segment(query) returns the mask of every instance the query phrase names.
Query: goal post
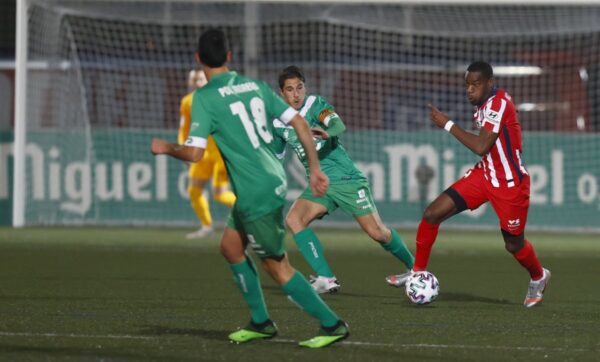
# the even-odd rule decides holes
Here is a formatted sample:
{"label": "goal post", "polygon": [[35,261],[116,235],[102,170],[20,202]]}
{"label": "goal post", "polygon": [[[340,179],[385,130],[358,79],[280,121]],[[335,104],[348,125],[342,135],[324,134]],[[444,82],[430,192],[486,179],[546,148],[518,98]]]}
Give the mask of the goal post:
{"label": "goal post", "polygon": [[12,220],[13,226],[18,228],[25,226],[25,195],[26,191],[25,182],[26,178],[25,161],[26,127],[27,129],[26,114],[26,104],[27,64],[28,26],[27,22],[28,0],[17,0],[17,7],[15,65],[15,113],[13,151],[14,158],[13,175],[13,209]]}
{"label": "goal post", "polygon": [[[426,204],[479,159],[456,141],[430,124],[426,104],[433,103],[467,129],[472,129],[472,109],[465,98],[462,76],[472,60],[487,59],[494,67],[497,83],[514,97],[524,132],[524,161],[532,180],[529,227],[541,229],[600,230],[600,158],[600,94],[600,6],[592,1],[575,0],[567,4],[557,1],[467,1],[283,1],[215,2],[144,0],[18,0],[14,146],[0,144],[0,167],[7,167],[10,152],[13,162],[13,225],[192,225],[197,222],[187,200],[185,164],[163,157],[154,158],[149,152],[149,139],[155,135],[176,141],[179,101],[186,93],[187,72],[196,66],[192,55],[199,33],[213,26],[225,29],[233,45],[233,69],[268,82],[275,90],[278,71],[293,63],[306,71],[308,91],[320,94],[333,104],[349,128],[340,140],[371,181],[375,201],[386,224],[415,226]],[[450,220],[453,227],[499,227],[490,205],[471,212],[466,212]],[[300,165],[291,158],[285,165],[288,174],[290,202],[306,185]],[[339,212],[324,219],[325,225],[348,225],[353,220]],[[216,222],[223,223],[229,210],[210,200]]]}

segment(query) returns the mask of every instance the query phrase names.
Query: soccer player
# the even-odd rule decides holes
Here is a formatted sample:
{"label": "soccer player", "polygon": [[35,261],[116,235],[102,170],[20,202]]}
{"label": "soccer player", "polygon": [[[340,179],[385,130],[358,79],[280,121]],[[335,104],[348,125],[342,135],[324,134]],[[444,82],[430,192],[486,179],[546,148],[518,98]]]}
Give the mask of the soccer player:
{"label": "soccer player", "polygon": [[[212,218],[208,202],[203,192],[206,184],[212,177],[212,189],[214,200],[223,204],[231,208],[235,202],[235,196],[228,188],[229,182],[224,162],[212,136],[208,137],[207,146],[203,158],[199,162],[193,163],[189,166],[188,179],[188,192],[191,205],[197,216],[201,224],[201,228],[185,236],[189,239],[196,238],[202,238],[212,234],[214,231],[212,227]],[[180,126],[178,136],[178,142],[181,146],[187,139],[189,134],[191,123],[191,112],[193,95],[195,90],[204,86],[207,82],[206,76],[202,70],[191,70],[188,79],[188,87],[191,92],[182,98],[180,106]]]}
{"label": "soccer player", "polygon": [[283,123],[292,125],[297,132],[302,144],[308,149],[307,156],[311,172],[310,183],[313,193],[318,196],[324,194],[328,186],[328,178],[321,171],[311,135],[304,118],[277,96],[270,87],[263,82],[242,76],[228,69],[231,54],[226,37],[222,31],[214,29],[204,32],[199,38],[196,59],[203,67],[208,80],[208,84],[194,92],[192,107],[192,122],[190,134],[183,147],[160,139],[153,139],[151,149],[154,154],[166,154],[182,160],[196,162],[202,158],[206,147],[208,135],[212,135],[223,156],[237,200],[232,210],[220,244],[220,251],[229,264],[235,280],[251,313],[250,323],[245,327],[228,335],[230,340],[239,343],[256,339],[271,338],[277,334],[277,328],[270,318],[265,303],[256,268],[246,253],[246,246],[250,246],[260,258],[264,269],[281,287],[284,293],[305,312],[318,319],[321,325],[318,335],[306,341],[300,342],[301,346],[316,348],[323,347],[349,336],[348,326],[323,301],[304,277],[290,265],[284,246],[285,232],[282,211],[287,190],[285,174],[282,166],[269,147],[274,137],[267,119],[279,118]]}
{"label": "soccer player", "polygon": [[[308,187],[293,204],[286,217],[286,224],[291,231],[301,253],[317,275],[310,280],[318,293],[334,293],[340,289],[340,285],[325,257],[320,240],[309,226],[314,219],[321,218],[339,208],[351,215],[368,235],[388,252],[401,261],[410,270],[413,265],[414,258],[396,231],[388,228],[382,222],[375,206],[368,181],[350,157],[340,142],[339,137],[345,130],[345,125],[333,107],[320,95],[306,95],[305,78],[299,67],[289,66],[280,73],[278,80],[281,94],[287,103],[299,112],[307,121],[313,132],[321,165],[330,182],[330,187],[324,196],[315,196]],[[273,120],[275,136],[274,149],[280,160],[284,157],[286,144],[292,148],[306,169],[307,175],[310,175],[305,149],[301,143],[294,129],[280,120]],[[410,273],[400,275],[392,275],[393,282],[403,286]]]}
{"label": "soccer player", "polygon": [[467,99],[476,108],[474,119],[479,131],[477,135],[465,131],[432,105],[430,116],[436,126],[444,129],[470,150],[483,158],[459,180],[437,197],[425,210],[417,231],[416,242],[416,258],[413,271],[426,271],[431,249],[438,233],[440,223],[452,216],[467,209],[474,210],[489,200],[497,215],[506,250],[529,272],[531,278],[524,302],[524,307],[532,307],[542,301],[544,291],[551,276],[550,271],[542,267],[531,244],[524,236],[529,204],[530,186],[530,178],[522,162],[522,145],[521,128],[512,99],[505,91],[494,86],[493,69],[487,62],[477,61],[469,65],[465,77]]}

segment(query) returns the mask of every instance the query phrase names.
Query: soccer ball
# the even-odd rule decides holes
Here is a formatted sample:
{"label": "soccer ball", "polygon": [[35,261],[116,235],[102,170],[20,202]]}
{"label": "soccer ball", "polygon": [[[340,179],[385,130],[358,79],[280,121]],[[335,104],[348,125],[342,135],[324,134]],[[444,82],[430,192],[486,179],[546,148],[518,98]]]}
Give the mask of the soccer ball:
{"label": "soccer ball", "polygon": [[414,272],[405,284],[405,292],[411,302],[420,305],[431,303],[436,299],[439,293],[439,283],[436,277],[431,273],[426,271]]}

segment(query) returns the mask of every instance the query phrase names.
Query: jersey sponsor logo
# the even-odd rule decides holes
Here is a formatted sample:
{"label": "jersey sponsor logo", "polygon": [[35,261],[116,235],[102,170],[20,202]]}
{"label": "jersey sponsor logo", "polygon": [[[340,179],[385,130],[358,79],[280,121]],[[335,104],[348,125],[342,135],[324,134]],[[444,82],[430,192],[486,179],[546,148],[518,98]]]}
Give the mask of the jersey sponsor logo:
{"label": "jersey sponsor logo", "polygon": [[500,113],[492,110],[488,110],[485,112],[485,116],[486,120],[494,124],[499,124],[500,122]]}
{"label": "jersey sponsor logo", "polygon": [[255,91],[260,90],[257,84],[253,82],[247,82],[241,84],[226,86],[219,88],[218,91],[222,97]]}
{"label": "jersey sponsor logo", "polygon": [[358,194],[358,199],[356,200],[356,204],[367,202],[367,205],[365,205],[361,208],[363,209],[371,207],[371,206],[368,199],[367,200],[366,190],[364,189],[362,189],[357,192]]}
{"label": "jersey sponsor logo", "polygon": [[512,219],[514,220],[509,219],[508,222],[508,228],[509,230],[513,229],[512,230],[516,229],[520,227],[520,219],[518,218],[516,219]]}

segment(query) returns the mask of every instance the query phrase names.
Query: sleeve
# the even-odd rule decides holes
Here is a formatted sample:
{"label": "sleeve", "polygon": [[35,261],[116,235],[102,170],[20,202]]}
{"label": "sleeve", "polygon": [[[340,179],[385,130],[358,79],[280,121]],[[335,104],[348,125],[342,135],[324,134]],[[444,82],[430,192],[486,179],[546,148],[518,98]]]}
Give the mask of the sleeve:
{"label": "sleeve", "polygon": [[318,114],[317,118],[319,122],[331,137],[337,136],[344,132],[346,128],[341,118],[335,111],[334,107],[321,97],[319,97],[319,101]]}
{"label": "sleeve", "polygon": [[189,132],[190,128],[191,104],[191,96],[186,96],[181,99],[179,114],[180,116],[180,121],[178,135],[178,144],[182,145],[186,142]]}
{"label": "sleeve", "polygon": [[339,116],[335,111],[334,107],[327,102],[326,100],[319,96],[319,110],[318,119],[321,124],[327,128],[331,126],[334,122],[338,120],[341,122],[341,118]]}
{"label": "sleeve", "polygon": [[487,103],[484,110],[484,116],[482,124],[483,128],[484,128],[495,133],[499,133],[500,128],[505,116],[505,111],[507,106],[507,102],[505,99],[498,97],[494,97],[491,102]]}
{"label": "sleeve", "polygon": [[298,112],[290,106],[280,97],[265,83],[261,83],[261,88],[262,86],[264,96],[264,100],[266,104],[268,119],[279,119],[282,123],[287,124],[294,118]]}
{"label": "sleeve", "polygon": [[200,97],[198,92],[194,93],[191,110],[191,120],[190,133],[184,145],[201,148],[206,148],[208,136],[214,132],[212,118],[208,109],[203,102],[204,98]]}
{"label": "sleeve", "polygon": [[273,122],[273,141],[271,145],[273,151],[276,156],[279,160],[283,160],[285,156],[286,152],[286,141],[284,137],[283,133],[285,129],[285,126],[280,120],[276,119]]}

